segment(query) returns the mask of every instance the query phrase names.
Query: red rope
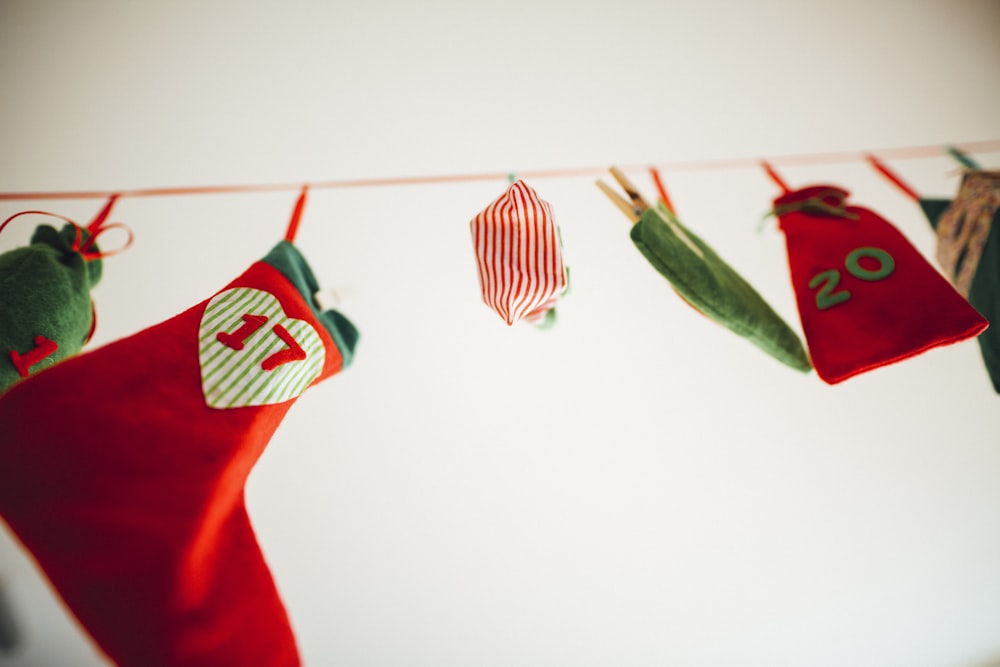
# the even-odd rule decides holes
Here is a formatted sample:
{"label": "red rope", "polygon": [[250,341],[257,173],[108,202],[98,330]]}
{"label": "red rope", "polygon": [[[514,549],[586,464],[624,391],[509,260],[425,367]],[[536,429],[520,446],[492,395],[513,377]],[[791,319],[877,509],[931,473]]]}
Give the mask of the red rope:
{"label": "red rope", "polygon": [[[0,192],[0,201],[23,200],[84,199],[107,198],[117,195],[124,197],[138,197],[237,193],[299,190],[303,186],[298,183],[197,186],[149,188],[126,190]],[[331,180],[310,182],[311,189],[352,188],[432,184],[477,181],[502,181],[508,179],[508,172],[491,172],[487,173]],[[768,164],[794,165],[825,164],[865,161],[867,153],[854,151],[775,156],[767,159]],[[708,171],[741,168],[760,168],[759,158],[727,159],[677,162],[657,164],[662,171]],[[518,177],[526,179],[589,177],[605,175],[606,167],[571,168],[517,171]],[[946,152],[946,147],[939,145],[926,145],[878,150],[879,154],[888,159],[910,159],[936,157]],[[967,153],[1000,151],[1000,139],[959,144],[954,147]],[[619,168],[624,172],[647,171],[650,167],[648,163],[640,165],[626,165]]]}

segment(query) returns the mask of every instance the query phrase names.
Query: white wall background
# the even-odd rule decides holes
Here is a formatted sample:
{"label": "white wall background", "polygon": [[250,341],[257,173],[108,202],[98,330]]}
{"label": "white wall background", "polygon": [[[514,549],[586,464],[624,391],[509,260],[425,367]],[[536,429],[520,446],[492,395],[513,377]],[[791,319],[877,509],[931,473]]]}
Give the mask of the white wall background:
{"label": "white wall background", "polygon": [[[314,191],[298,239],[320,279],[347,294],[341,308],[363,332],[354,367],[302,396],[257,466],[247,490],[252,517],[310,666],[837,666],[983,667],[1000,664],[1000,406],[972,340],[832,386],[786,369],[747,343],[692,313],[630,245],[627,222],[586,177],[533,180],[561,225],[574,285],[553,331],[507,327],[480,302],[467,221],[505,188],[506,181]],[[1000,2],[717,2],[643,1],[218,2],[2,0],[0,12],[0,191],[106,189],[511,171],[874,149],[1000,138]],[[95,292],[100,316],[96,346],[158,322],[214,293],[280,239],[296,193],[280,193],[123,199],[113,216],[135,229],[133,249],[107,261],[104,281]],[[799,327],[779,230],[754,231],[776,192],[758,169],[664,173],[681,217],[745,275],[784,317]],[[20,618],[25,644],[0,665],[44,667],[104,664],[7,531],[0,535],[0,572]],[[861,163],[780,168],[789,183],[835,182],[890,219],[924,252],[933,253],[933,236],[917,208]],[[899,172],[926,194],[951,196],[959,185],[954,162],[943,157],[892,162]],[[39,206],[86,222],[100,201],[2,202],[0,216]],[[23,243],[31,224],[5,230],[0,250]],[[984,166],[1000,167],[1000,154],[981,154]],[[632,177],[652,197],[652,185],[640,171]]]}

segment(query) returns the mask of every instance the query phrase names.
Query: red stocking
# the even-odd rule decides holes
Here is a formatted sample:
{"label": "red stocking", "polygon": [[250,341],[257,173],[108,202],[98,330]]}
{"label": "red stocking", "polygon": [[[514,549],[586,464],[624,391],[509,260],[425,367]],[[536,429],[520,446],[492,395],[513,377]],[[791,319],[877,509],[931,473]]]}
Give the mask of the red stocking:
{"label": "red stocking", "polygon": [[335,311],[320,312],[314,305],[315,279],[296,248],[284,240],[262,262],[258,262],[214,297],[162,323],[97,350],[69,359],[20,382],[0,399],[0,513],[33,556],[65,602],[106,655],[120,665],[251,666],[299,665],[299,657],[289,620],[255,538],[244,503],[244,485],[250,471],[296,397],[308,387],[340,371],[349,360],[358,336],[353,326]]}

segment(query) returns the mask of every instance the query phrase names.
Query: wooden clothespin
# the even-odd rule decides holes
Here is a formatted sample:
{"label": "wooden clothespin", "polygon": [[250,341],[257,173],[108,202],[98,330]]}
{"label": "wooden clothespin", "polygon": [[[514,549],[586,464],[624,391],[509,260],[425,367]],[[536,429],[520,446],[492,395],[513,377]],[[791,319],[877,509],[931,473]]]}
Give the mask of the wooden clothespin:
{"label": "wooden clothespin", "polygon": [[[628,201],[615,192],[611,187],[599,180],[595,182],[599,188],[634,224],[638,223],[646,211],[651,208],[647,201],[643,198],[634,184],[615,166],[608,169],[628,195]],[[652,174],[660,192],[666,211],[657,210],[660,220],[672,230],[674,234],[698,256],[704,258],[704,253],[690,237],[677,220],[673,212],[673,207],[667,196],[657,172],[653,170]]]}
{"label": "wooden clothespin", "polygon": [[598,187],[633,223],[637,223],[643,214],[650,206],[631,182],[617,167],[611,167],[609,171],[628,196],[629,201],[622,197],[609,186],[600,180],[595,181]]}

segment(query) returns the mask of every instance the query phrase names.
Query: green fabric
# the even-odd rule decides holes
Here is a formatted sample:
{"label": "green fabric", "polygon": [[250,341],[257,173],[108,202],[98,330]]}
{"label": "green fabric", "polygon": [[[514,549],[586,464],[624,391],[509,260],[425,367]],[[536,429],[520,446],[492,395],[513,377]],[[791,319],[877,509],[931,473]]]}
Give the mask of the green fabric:
{"label": "green fabric", "polygon": [[970,169],[980,169],[979,164],[970,157],[959,150],[955,147],[948,147],[947,152],[964,167]]}
{"label": "green fabric", "polygon": [[88,262],[73,247],[79,233],[82,241],[88,237],[86,232],[68,224],[59,230],[47,225],[39,225],[33,234],[29,245],[13,249],[0,255],[0,311],[3,315],[0,325],[0,394],[21,378],[11,358],[11,351],[24,355],[36,347],[36,336],[43,336],[59,345],[57,350],[28,369],[32,374],[80,351],[89,336],[94,322],[90,291],[101,279],[102,268],[100,258]]}
{"label": "green fabric", "polygon": [[335,310],[322,311],[315,299],[315,294],[319,288],[318,283],[310,267],[301,252],[292,244],[286,241],[281,241],[264,257],[263,261],[277,269],[294,285],[309,305],[317,319],[327,329],[341,353],[344,368],[348,367],[353,359],[355,348],[359,338],[359,332],[349,320]]}
{"label": "green fabric", "polygon": [[[706,244],[677,220],[675,216],[664,209],[649,208],[631,230],[631,238],[640,251],[659,273],[663,275],[680,295],[698,310],[735,333],[748,339],[768,354],[796,370],[808,373],[812,367],[808,356],[798,336],[745,280]],[[670,228],[672,223],[703,253],[702,258]]]}
{"label": "green fabric", "polygon": [[950,205],[952,200],[942,199],[920,199],[919,204],[923,212],[927,218],[932,228],[937,229],[938,223],[941,217]]}
{"label": "green fabric", "polygon": [[986,241],[976,272],[971,284],[968,299],[970,304],[990,321],[990,326],[978,338],[984,363],[996,392],[1000,394],[1000,209],[993,216],[991,229]]}
{"label": "green fabric", "polygon": [[[969,304],[978,311],[990,322],[990,326],[977,337],[985,367],[996,392],[1000,394],[1000,230],[1000,209],[993,216],[990,233],[987,238],[968,295]],[[936,230],[940,219],[953,200],[943,199],[920,199],[919,203],[932,228]]]}
{"label": "green fabric", "polygon": [[557,320],[556,308],[552,307],[546,311],[543,320],[534,325],[538,330],[547,330],[552,328],[556,324]]}

